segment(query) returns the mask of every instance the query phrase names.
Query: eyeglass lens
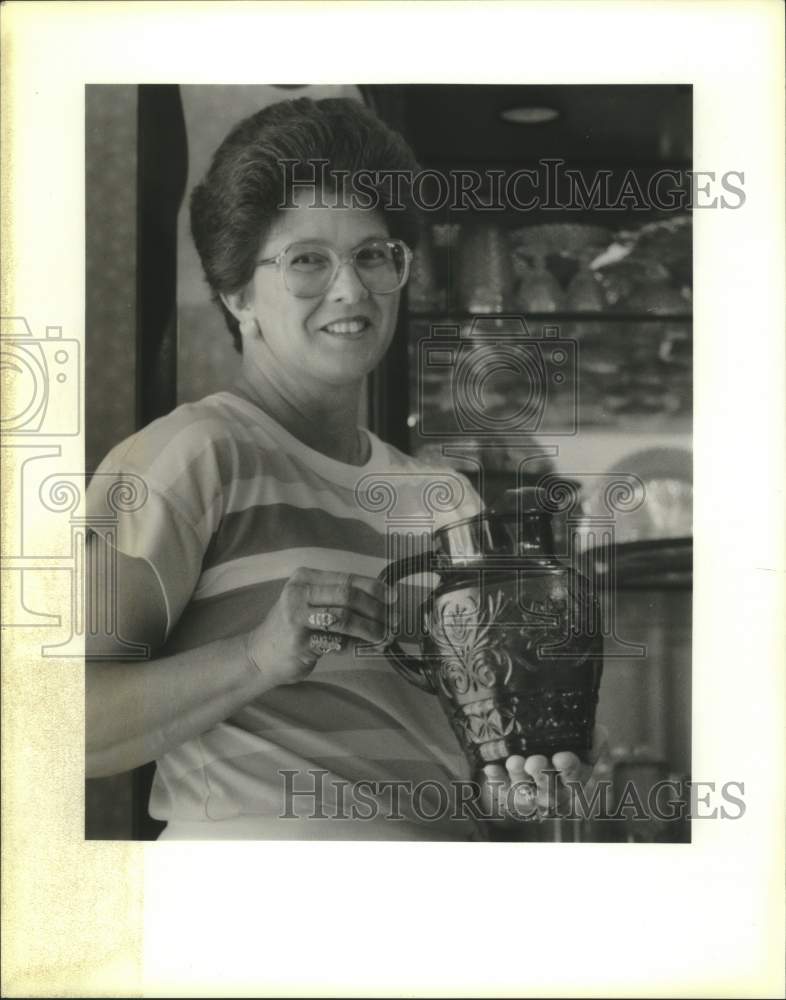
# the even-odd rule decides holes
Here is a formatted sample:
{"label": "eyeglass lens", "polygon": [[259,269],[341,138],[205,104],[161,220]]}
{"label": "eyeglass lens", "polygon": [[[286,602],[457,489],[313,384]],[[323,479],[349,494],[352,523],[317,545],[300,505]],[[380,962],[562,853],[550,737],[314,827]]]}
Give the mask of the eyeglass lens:
{"label": "eyeglass lens", "polygon": [[[293,245],[288,249],[282,261],[284,280],[291,293],[298,297],[314,297],[324,293],[333,281],[341,262],[335,250],[320,244],[302,242]],[[379,294],[391,293],[402,286],[406,277],[407,263],[404,245],[397,241],[366,241],[352,251],[352,260],[359,279],[369,292]]]}

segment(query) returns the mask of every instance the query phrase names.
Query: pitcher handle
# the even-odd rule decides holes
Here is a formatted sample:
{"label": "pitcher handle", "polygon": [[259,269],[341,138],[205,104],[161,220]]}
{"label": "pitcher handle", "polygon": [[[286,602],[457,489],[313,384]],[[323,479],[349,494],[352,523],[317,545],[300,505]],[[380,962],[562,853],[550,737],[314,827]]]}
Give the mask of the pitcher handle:
{"label": "pitcher handle", "polygon": [[[424,691],[434,694],[437,690],[421,659],[406,653],[395,638],[384,646],[384,652],[397,672],[412,684]],[[430,551],[404,558],[391,563],[380,573],[379,579],[393,588],[398,581],[410,576],[436,572],[433,564],[434,554]]]}

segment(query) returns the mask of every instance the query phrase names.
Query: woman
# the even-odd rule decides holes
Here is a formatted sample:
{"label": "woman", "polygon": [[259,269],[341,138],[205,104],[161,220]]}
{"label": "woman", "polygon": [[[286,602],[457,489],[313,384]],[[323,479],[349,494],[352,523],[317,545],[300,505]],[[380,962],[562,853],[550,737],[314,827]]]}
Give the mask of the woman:
{"label": "woman", "polygon": [[[376,577],[386,563],[390,508],[380,509],[374,489],[392,483],[396,516],[422,512],[423,483],[433,473],[357,426],[362,381],[382,358],[393,336],[400,291],[407,279],[417,224],[412,206],[389,211],[382,190],[378,207],[338,203],[336,188],[299,186],[281,165],[327,160],[333,174],[418,169],[406,144],[362,106],[347,100],[300,100],[269,107],[239,124],[224,141],[191,201],[192,230],[208,283],[242,354],[241,376],[231,390],[179,408],[114,448],[99,472],[144,482],[145,502],[136,510],[118,515],[118,634],[150,649],[147,662],[89,661],[87,687],[87,773],[98,777],[157,761],[150,814],[168,822],[163,838],[475,839],[484,835],[470,815],[423,820],[436,812],[425,799],[414,806],[405,793],[419,782],[468,778],[458,745],[437,703],[403,681],[382,658],[355,657],[356,646],[379,642],[395,623],[396,597]],[[451,520],[477,512],[467,482],[445,471],[455,502],[441,517]],[[516,759],[508,769],[545,787],[545,758]],[[556,755],[554,763],[576,778],[579,764],[574,755]],[[91,493],[95,513],[107,491]]]}

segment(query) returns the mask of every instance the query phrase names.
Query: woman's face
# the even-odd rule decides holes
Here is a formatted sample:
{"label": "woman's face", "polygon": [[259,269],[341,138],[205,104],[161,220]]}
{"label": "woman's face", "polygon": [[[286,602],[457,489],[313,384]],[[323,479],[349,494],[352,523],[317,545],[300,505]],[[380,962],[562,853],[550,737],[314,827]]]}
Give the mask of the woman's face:
{"label": "woman's face", "polygon": [[[357,382],[370,372],[382,358],[393,336],[399,300],[399,292],[384,295],[370,293],[360,281],[350,261],[341,266],[328,290],[317,298],[297,298],[286,288],[280,268],[274,265],[258,267],[245,293],[244,306],[246,317],[253,316],[263,336],[254,343],[244,342],[244,351],[263,350],[266,364],[277,364],[285,371],[336,386]],[[271,258],[294,242],[304,240],[327,244],[343,257],[366,239],[388,237],[389,231],[383,217],[375,211],[352,208],[311,206],[312,192],[300,191],[294,199],[296,206],[282,210],[260,247],[259,259]]]}

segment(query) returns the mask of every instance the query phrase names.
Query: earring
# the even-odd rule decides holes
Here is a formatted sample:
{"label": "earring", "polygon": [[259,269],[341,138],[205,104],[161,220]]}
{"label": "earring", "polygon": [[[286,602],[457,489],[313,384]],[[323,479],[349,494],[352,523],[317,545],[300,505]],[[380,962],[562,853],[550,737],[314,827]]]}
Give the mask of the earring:
{"label": "earring", "polygon": [[245,338],[250,338],[260,336],[261,332],[256,319],[251,317],[239,321],[239,327],[241,335]]}

